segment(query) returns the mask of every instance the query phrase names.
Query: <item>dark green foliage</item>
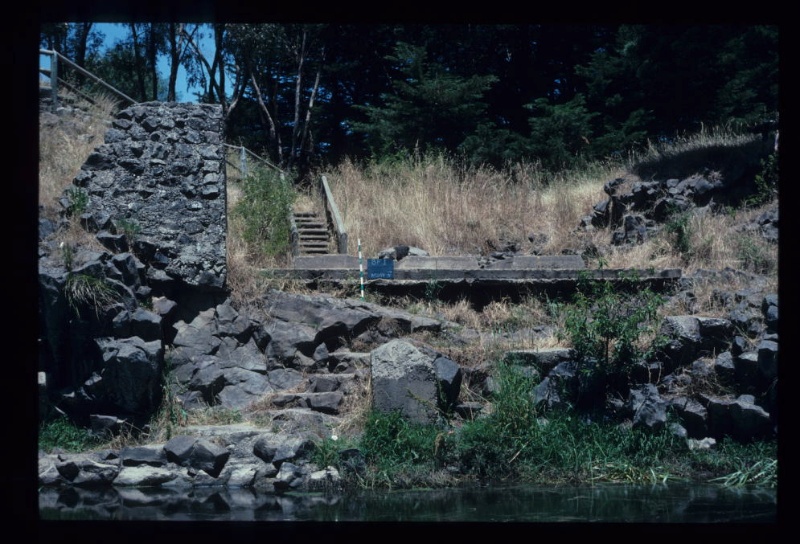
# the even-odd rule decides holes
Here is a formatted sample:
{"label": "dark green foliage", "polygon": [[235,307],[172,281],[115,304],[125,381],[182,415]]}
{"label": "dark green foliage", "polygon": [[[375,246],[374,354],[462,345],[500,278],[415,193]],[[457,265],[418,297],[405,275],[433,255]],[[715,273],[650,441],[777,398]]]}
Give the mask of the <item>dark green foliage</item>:
{"label": "dark green foliage", "polygon": [[392,90],[382,95],[383,105],[362,106],[368,121],[354,123],[353,128],[358,132],[365,133],[374,154],[381,156],[403,150],[456,149],[475,128],[486,108],[482,97],[496,79],[492,76],[479,76],[463,77],[455,74],[444,66],[429,59],[425,48],[401,42],[396,45],[394,53],[386,57],[397,76],[392,82]]}
{"label": "dark green foliage", "polygon": [[510,362],[502,361],[495,366],[494,375],[497,384],[498,392],[492,399],[492,412],[490,416],[466,424],[459,433],[456,447],[462,462],[468,470],[483,478],[495,479],[508,477],[514,474],[520,463],[515,463],[515,459],[534,443],[539,425],[532,392],[537,381],[522,372]]}
{"label": "dark green foliage", "polygon": [[573,304],[567,308],[565,321],[566,335],[571,340],[581,367],[583,402],[590,406],[603,402],[606,394],[613,393],[627,394],[631,374],[635,364],[647,359],[657,349],[659,341],[647,337],[655,332],[657,311],[663,302],[663,297],[646,287],[642,288],[634,278],[623,280],[617,288],[609,281],[592,281],[583,277],[579,281]]}
{"label": "dark green foliage", "polygon": [[610,423],[590,421],[571,411],[548,414],[546,419],[531,410],[522,414],[523,419],[527,419],[527,425],[517,425],[512,432],[500,422],[505,416],[492,415],[465,424],[457,435],[456,447],[463,470],[481,479],[498,480],[513,478],[531,481],[568,481],[583,482],[594,480],[652,481],[656,475],[669,472],[659,466],[671,463],[686,450],[682,440],[666,430],[656,431],[626,428]]}
{"label": "dark green foliage", "polygon": [[59,448],[67,452],[82,452],[100,443],[100,441],[92,436],[87,429],[82,428],[74,424],[66,416],[60,416],[56,418],[42,423],[39,428],[38,439],[38,448],[46,452],[50,452],[55,448]]}
{"label": "dark green foliage", "polygon": [[372,412],[368,418],[361,441],[361,446],[368,461],[377,464],[384,470],[390,470],[401,465],[414,465],[430,463],[434,461],[436,450],[436,437],[439,432],[433,425],[424,425],[411,423],[398,412],[388,413]]}
{"label": "dark green foliage", "polygon": [[527,158],[532,158],[532,152],[528,138],[519,133],[506,128],[498,127],[494,122],[480,122],[474,132],[468,135],[460,145],[458,149],[459,153],[463,155],[468,162],[474,165],[483,165],[488,164],[500,168],[509,163]]}
{"label": "dark green foliage", "polygon": [[565,104],[554,104],[545,98],[536,99],[529,107],[533,114],[530,120],[531,127],[530,144],[532,154],[542,161],[543,166],[552,171],[574,168],[581,165],[581,159],[586,157],[585,151],[589,149],[590,142],[589,138],[592,137],[591,120],[597,114],[588,112],[583,95],[578,95]]}
{"label": "dark green foliage", "polygon": [[264,169],[256,169],[243,182],[243,195],[232,212],[243,220],[243,239],[255,252],[270,256],[285,254],[289,250],[291,228],[290,217],[295,196],[295,191],[289,182],[278,172]]}
{"label": "dark green foliage", "polygon": [[83,188],[72,186],[66,190],[67,202],[67,208],[66,212],[69,217],[75,217],[79,216],[85,212],[89,203],[89,195]]}
{"label": "dark green foliage", "polygon": [[777,196],[779,181],[779,165],[778,152],[776,151],[766,158],[761,160],[761,170],[755,177],[755,182],[757,190],[756,194],[748,199],[748,204],[752,206],[757,206],[769,202]]}
{"label": "dark green foliage", "polygon": [[673,214],[665,225],[665,230],[672,236],[673,246],[682,256],[684,261],[688,261],[691,256],[691,236],[690,221],[691,215],[687,212]]}
{"label": "dark green foliage", "polygon": [[[777,25],[737,24],[564,24],[438,25],[392,24],[233,24],[186,25],[187,35],[211,37],[218,51],[201,58],[170,23],[125,23],[126,37],[101,51],[101,37],[93,23],[43,24],[39,44],[62,52],[137,100],[164,98],[180,63],[192,83],[201,87],[198,100],[224,105],[227,135],[285,168],[305,172],[326,160],[334,164],[345,157],[363,159],[371,153],[381,156],[403,150],[435,148],[464,154],[468,163],[502,165],[505,161],[536,160],[557,167],[574,161],[623,157],[650,141],[670,140],[680,134],[699,132],[702,126],[751,127],[778,117],[779,34]],[[170,78],[157,72],[159,56],[169,56]],[[531,124],[529,104],[537,105]]]}

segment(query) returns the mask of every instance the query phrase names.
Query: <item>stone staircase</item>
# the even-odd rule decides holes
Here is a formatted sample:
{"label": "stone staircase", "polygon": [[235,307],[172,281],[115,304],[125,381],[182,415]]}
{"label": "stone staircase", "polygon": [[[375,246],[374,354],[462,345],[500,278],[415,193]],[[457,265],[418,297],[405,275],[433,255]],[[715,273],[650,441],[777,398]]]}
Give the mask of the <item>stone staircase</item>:
{"label": "stone staircase", "polygon": [[296,225],[299,237],[299,255],[318,255],[330,253],[330,233],[325,220],[320,218],[316,212],[293,212],[293,218]]}

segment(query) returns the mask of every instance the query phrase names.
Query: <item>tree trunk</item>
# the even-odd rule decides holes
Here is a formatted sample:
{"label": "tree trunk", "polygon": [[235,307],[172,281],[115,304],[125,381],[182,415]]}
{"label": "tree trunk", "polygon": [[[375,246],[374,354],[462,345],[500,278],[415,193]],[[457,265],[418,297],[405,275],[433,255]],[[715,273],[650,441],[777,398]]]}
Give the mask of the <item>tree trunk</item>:
{"label": "tree trunk", "polygon": [[131,23],[130,26],[134,52],[134,56],[136,68],[135,70],[137,79],[138,89],[138,100],[146,102],[144,74],[144,69],[138,43],[138,36],[135,23]]}
{"label": "tree trunk", "polygon": [[[298,162],[300,166],[300,177],[302,181],[308,174],[310,167],[310,155],[313,148],[313,140],[310,134],[310,126],[312,110],[316,96],[318,92],[321,74],[322,60],[316,71],[315,81],[308,103],[299,146],[299,154]],[[324,49],[321,57],[324,61]]]}
{"label": "tree trunk", "polygon": [[256,94],[257,101],[264,118],[267,120],[269,128],[269,134],[271,143],[274,143],[277,149],[278,161],[278,165],[283,165],[283,155],[280,134],[277,130],[272,116],[263,100],[261,92],[252,70],[248,70],[250,74],[250,79]]}
{"label": "tree trunk", "polygon": [[167,101],[176,101],[176,88],[177,76],[180,63],[180,49],[183,40],[178,39],[181,32],[182,24],[178,23],[170,23],[168,29],[168,35],[170,51],[170,69],[167,94]]}
{"label": "tree trunk", "polygon": [[[75,49],[75,54],[74,63],[83,68],[85,67],[87,44],[88,39],[93,23],[90,22],[86,23],[77,23],[77,39]],[[85,78],[82,74],[78,74],[77,77],[79,86],[83,84]]]}
{"label": "tree trunk", "polygon": [[147,57],[149,65],[148,67],[151,73],[151,82],[152,100],[158,100],[158,84],[157,61],[157,51],[156,34],[157,30],[154,23],[150,23],[147,35]]}
{"label": "tree trunk", "polygon": [[303,66],[305,59],[305,50],[307,33],[303,30],[301,43],[296,52],[298,62],[295,90],[294,119],[291,140],[291,150],[289,160],[288,168],[291,169],[298,157],[299,151],[297,148],[297,141],[299,132],[301,95],[302,89],[302,82]]}
{"label": "tree trunk", "polygon": [[[223,108],[223,114],[225,115],[227,111],[227,105],[224,92],[220,88],[220,84],[216,76],[216,68],[211,66],[200,50],[196,43],[188,33],[181,26],[181,34],[186,40],[188,45],[190,45],[194,51],[196,56],[206,70],[209,77],[209,85],[208,94],[210,95],[213,91],[220,99],[220,103]],[[216,65],[221,58],[221,51],[218,49],[215,54],[214,64]],[[224,71],[224,66],[221,70]]]}

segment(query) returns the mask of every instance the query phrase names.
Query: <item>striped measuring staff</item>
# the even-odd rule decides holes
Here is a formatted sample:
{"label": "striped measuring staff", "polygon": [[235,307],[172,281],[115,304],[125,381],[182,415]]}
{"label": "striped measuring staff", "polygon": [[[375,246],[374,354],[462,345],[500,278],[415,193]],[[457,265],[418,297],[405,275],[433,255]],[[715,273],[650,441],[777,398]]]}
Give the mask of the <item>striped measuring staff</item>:
{"label": "striped measuring staff", "polygon": [[364,279],[363,262],[360,237],[358,240],[358,256],[359,260],[360,282],[360,289],[361,301],[365,301],[364,286]]}

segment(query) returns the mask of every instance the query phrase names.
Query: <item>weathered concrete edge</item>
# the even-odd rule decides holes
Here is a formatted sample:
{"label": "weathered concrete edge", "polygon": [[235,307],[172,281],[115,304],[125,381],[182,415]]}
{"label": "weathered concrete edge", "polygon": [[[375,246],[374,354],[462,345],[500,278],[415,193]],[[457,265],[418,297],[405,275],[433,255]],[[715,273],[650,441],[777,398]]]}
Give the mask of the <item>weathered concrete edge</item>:
{"label": "weathered concrete edge", "polygon": [[[395,279],[365,280],[368,284],[397,284],[403,281],[427,281],[447,282],[474,281],[493,281],[506,282],[518,280],[531,281],[571,280],[576,281],[582,277],[590,279],[622,280],[629,277],[634,277],[641,281],[679,279],[682,275],[681,269],[646,270],[626,269],[600,269],[596,270],[578,269],[531,269],[527,270],[509,269],[417,270],[405,269],[394,269]],[[307,280],[359,280],[359,268],[332,268],[330,269],[265,269],[261,271],[266,277]]]}

